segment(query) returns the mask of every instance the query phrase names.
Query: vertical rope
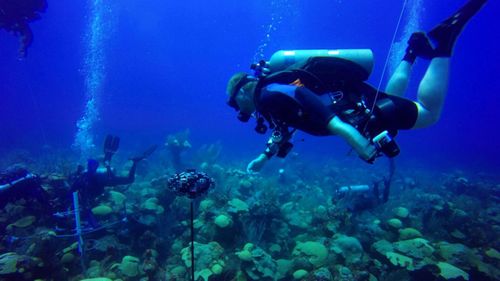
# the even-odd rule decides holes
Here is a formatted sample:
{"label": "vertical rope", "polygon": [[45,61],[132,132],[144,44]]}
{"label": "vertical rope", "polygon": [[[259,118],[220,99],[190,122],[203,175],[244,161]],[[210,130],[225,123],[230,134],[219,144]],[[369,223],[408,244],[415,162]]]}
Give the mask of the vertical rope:
{"label": "vertical rope", "polygon": [[[371,110],[371,114],[372,114],[379,96],[381,85],[383,81],[390,57],[395,40],[402,20],[407,4],[408,0],[405,0],[402,7],[399,17],[391,42],[387,57],[386,58],[382,73],[377,87],[375,96],[373,104]],[[366,131],[368,123],[367,124],[366,123],[362,132],[363,133]]]}

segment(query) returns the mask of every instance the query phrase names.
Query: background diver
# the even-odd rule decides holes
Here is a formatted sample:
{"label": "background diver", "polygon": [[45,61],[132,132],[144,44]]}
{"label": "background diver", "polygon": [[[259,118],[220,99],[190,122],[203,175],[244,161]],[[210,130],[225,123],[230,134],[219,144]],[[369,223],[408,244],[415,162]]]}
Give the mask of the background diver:
{"label": "background diver", "polygon": [[94,159],[89,159],[87,163],[87,169],[85,170],[80,166],[74,178],[71,188],[71,192],[79,191],[80,201],[83,208],[89,217],[91,224],[94,223],[90,210],[96,202],[96,199],[100,197],[104,192],[105,187],[124,185],[134,183],[137,164],[151,155],[156,150],[157,144],[150,147],[140,155],[130,158],[132,164],[127,176],[117,176],[113,171],[110,164],[112,157],[119,147],[120,139],[115,136],[108,135],[105,140],[104,149],[104,161],[105,169],[99,169],[99,162]]}
{"label": "background diver", "polygon": [[0,28],[12,33],[17,36],[19,36],[20,47],[18,53],[20,58],[26,57],[27,53],[27,48],[33,43],[33,34],[29,24],[31,22],[40,19],[40,14],[46,11],[47,7],[47,0],[0,0]]}
{"label": "background diver", "polygon": [[[487,0],[470,0],[450,17],[426,33],[420,32],[413,33],[409,40],[404,58],[390,79],[384,93],[380,92],[364,82],[369,77],[369,72],[361,66],[347,59],[335,57],[336,52],[316,56],[312,55],[280,69],[276,67],[273,72],[273,56],[269,63],[264,62],[251,66],[256,70],[255,77],[242,73],[234,74],[227,85],[228,104],[239,112],[238,119],[246,123],[253,115],[257,120],[257,132],[264,133],[269,125],[273,132],[265,151],[248,164],[247,171],[258,172],[272,156],[284,157],[292,147],[290,139],[297,129],[316,136],[339,135],[356,151],[361,158],[370,163],[383,153],[389,157],[393,157],[400,153],[394,138],[398,130],[428,127],[439,120],[447,91],[450,59],[455,42],[465,25],[485,4]],[[418,88],[417,101],[412,101],[403,97],[407,87],[412,66],[417,57],[431,61]],[[285,51],[280,61],[285,62],[290,59]]]}

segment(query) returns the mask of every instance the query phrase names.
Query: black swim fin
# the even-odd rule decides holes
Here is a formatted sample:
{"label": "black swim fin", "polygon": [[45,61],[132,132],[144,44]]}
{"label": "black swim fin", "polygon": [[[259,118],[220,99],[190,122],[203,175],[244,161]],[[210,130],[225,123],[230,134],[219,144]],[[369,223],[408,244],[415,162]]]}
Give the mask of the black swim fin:
{"label": "black swim fin", "polygon": [[436,43],[435,56],[444,57],[450,57],[456,40],[467,23],[483,6],[488,0],[469,0],[465,5],[456,11],[453,15],[446,19],[426,34]]}
{"label": "black swim fin", "polygon": [[157,146],[156,144],[151,146],[147,149],[140,155],[133,157],[129,158],[134,162],[138,162],[147,158],[158,148],[158,144]]}
{"label": "black swim fin", "polygon": [[108,135],[107,135],[105,140],[104,147],[104,163],[109,162],[114,154],[118,150],[120,141],[120,138],[116,136]]}
{"label": "black swim fin", "polygon": [[432,59],[435,55],[435,51],[430,42],[429,39],[424,32],[414,32],[411,36],[408,41],[408,46],[403,60],[413,63],[417,57],[428,59]]}

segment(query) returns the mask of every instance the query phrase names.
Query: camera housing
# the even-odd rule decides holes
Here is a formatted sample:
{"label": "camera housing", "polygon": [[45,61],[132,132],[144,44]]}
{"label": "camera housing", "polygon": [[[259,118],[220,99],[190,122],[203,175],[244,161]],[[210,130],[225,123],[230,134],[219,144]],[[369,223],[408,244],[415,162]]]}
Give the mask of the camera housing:
{"label": "camera housing", "polygon": [[399,147],[395,141],[390,135],[387,131],[383,131],[372,140],[378,150],[385,154],[387,157],[391,158],[396,156],[399,155],[400,151]]}

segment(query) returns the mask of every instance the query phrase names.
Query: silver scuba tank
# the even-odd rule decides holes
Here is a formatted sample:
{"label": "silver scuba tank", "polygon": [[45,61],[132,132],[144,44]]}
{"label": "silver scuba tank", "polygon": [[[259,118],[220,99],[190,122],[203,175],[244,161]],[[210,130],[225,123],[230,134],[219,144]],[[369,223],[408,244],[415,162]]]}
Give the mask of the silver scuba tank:
{"label": "silver scuba tank", "polygon": [[295,63],[306,60],[312,57],[334,57],[344,59],[352,62],[363,68],[369,75],[372,71],[373,67],[373,53],[371,49],[320,49],[316,50],[281,50],[274,53],[270,59],[267,66],[270,72],[272,73],[283,70]]}
{"label": "silver scuba tank", "polygon": [[336,191],[337,195],[345,196],[346,195],[350,194],[367,192],[370,190],[370,186],[368,185],[351,185],[347,186],[343,186],[339,187]]}

